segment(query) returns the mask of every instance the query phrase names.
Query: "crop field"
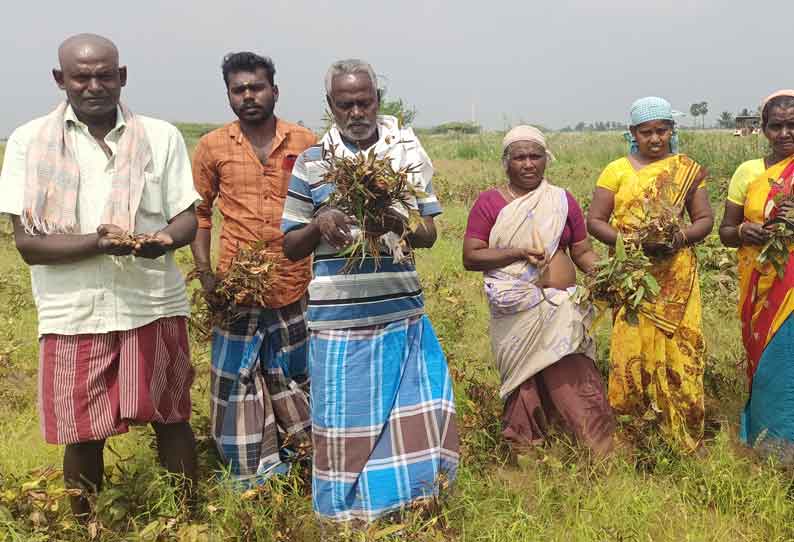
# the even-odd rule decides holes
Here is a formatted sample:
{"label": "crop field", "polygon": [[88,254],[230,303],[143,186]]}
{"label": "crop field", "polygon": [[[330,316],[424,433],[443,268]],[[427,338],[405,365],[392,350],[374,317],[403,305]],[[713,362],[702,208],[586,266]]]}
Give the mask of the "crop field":
{"label": "crop field", "polygon": [[[703,294],[705,335],[708,343],[706,375],[707,440],[704,454],[694,457],[678,456],[651,434],[600,462],[561,434],[531,455],[510,456],[500,440],[500,407],[488,336],[488,313],[480,275],[462,269],[461,248],[468,209],[480,191],[504,182],[500,161],[500,134],[465,136],[426,135],[422,139],[437,169],[433,185],[444,207],[437,246],[419,253],[418,262],[429,314],[444,347],[454,377],[463,455],[458,481],[431,506],[377,523],[366,531],[349,532],[318,524],[311,511],[309,472],[304,466],[260,489],[240,493],[229,487],[208,436],[209,347],[195,336],[191,347],[198,376],[193,388],[194,414],[192,421],[198,440],[201,471],[197,509],[191,513],[180,503],[165,472],[157,465],[153,431],[137,426],[130,433],[110,440],[106,452],[106,484],[96,503],[97,517],[86,527],[72,521],[59,472],[63,449],[43,443],[36,413],[37,336],[36,321],[27,268],[17,254],[5,218],[0,231],[0,540],[39,541],[49,540],[304,541],[318,540],[493,541],[794,541],[794,475],[788,468],[763,460],[741,445],[736,438],[738,414],[745,400],[744,355],[736,312],[736,269],[734,252],[721,246],[715,232],[698,249]],[[548,168],[547,178],[571,191],[585,208],[601,168],[627,150],[620,134],[551,134],[550,147],[559,159]],[[709,189],[719,224],[728,181],[737,164],[766,153],[764,140],[706,131],[682,134],[682,150],[710,169]],[[607,317],[596,331],[599,367],[606,373],[610,330]],[[191,148],[204,127],[181,125]],[[184,271],[192,267],[189,249],[177,254]]]}

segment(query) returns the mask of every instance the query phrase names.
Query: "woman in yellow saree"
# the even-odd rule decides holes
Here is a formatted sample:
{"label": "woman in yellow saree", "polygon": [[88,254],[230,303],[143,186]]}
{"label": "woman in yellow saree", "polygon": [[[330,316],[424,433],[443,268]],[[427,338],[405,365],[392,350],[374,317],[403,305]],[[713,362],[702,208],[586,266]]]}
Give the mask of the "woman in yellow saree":
{"label": "woman in yellow saree", "polygon": [[762,129],[771,146],[771,154],[765,158],[745,162],[737,170],[730,184],[720,236],[725,246],[738,247],[740,284],[739,313],[742,324],[742,334],[748,360],[747,371],[750,387],[750,395],[742,416],[740,436],[747,443],[771,451],[789,448],[794,440],[794,322],[794,258],[792,252],[794,205],[792,198],[794,179],[794,90],[783,90],[770,95],[762,104]]}
{"label": "woman in yellow saree", "polygon": [[627,320],[624,308],[614,315],[610,352],[609,401],[616,413],[633,415],[659,424],[662,435],[671,446],[683,452],[696,451],[702,439],[704,418],[703,384],[704,342],[701,327],[701,305],[696,258],[692,246],[706,237],[713,228],[713,216],[704,182],[706,171],[689,157],[678,153],[673,111],[669,103],[661,98],[649,97],[635,101],[631,108],[630,154],[609,164],[599,177],[588,214],[588,230],[592,236],[613,247],[619,234],[628,238],[637,237],[657,213],[672,211],[680,217],[686,210],[691,223],[683,226],[669,238],[642,241],[642,247],[653,263],[651,271],[661,288],[653,300],[642,302],[636,322]]}

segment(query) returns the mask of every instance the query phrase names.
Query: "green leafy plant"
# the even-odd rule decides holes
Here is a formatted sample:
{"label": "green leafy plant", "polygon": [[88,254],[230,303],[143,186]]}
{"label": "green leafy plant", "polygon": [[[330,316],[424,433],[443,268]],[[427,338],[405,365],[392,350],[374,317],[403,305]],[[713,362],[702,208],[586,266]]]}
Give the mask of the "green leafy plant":
{"label": "green leafy plant", "polygon": [[[769,263],[775,268],[778,277],[783,278],[790,255],[789,247],[794,243],[794,211],[779,213],[763,225],[770,232],[770,236],[763,246],[757,258],[757,262],[762,265]],[[790,194],[780,193],[773,198],[776,206],[780,206],[782,203],[794,201],[794,195]],[[770,185],[776,182],[770,179]]]}
{"label": "green leafy plant", "polygon": [[625,307],[624,317],[627,322],[633,325],[639,324],[638,315],[641,304],[645,301],[652,301],[659,292],[660,288],[650,270],[652,265],[651,261],[637,244],[624,242],[623,235],[618,235],[613,256],[599,261],[594,272],[586,277],[584,286],[579,287],[575,298],[577,302],[592,300],[605,304],[614,311]]}
{"label": "green leafy plant", "polygon": [[417,111],[414,107],[410,106],[400,98],[388,100],[382,94],[378,113],[381,115],[390,115],[397,118],[400,127],[413,124],[416,117]]}
{"label": "green leafy plant", "polygon": [[789,245],[794,243],[794,231],[790,227],[783,223],[778,223],[769,224],[767,228],[771,235],[768,240],[763,245],[757,258],[757,262],[762,265],[769,263],[774,267],[779,278],[783,278],[790,254],[789,249]]}

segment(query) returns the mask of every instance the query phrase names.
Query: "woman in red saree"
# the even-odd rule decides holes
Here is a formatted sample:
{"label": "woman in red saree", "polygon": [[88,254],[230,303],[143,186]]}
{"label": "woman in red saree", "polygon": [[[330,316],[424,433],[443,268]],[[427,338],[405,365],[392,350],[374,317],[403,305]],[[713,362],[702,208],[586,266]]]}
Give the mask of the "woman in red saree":
{"label": "woman in red saree", "polygon": [[[740,284],[739,307],[743,341],[747,352],[750,395],[741,418],[741,438],[750,445],[771,449],[794,442],[794,365],[791,360],[794,343],[794,260],[792,256],[794,234],[794,106],[794,90],[783,90],[773,94],[762,103],[762,129],[771,146],[770,156],[746,162],[738,168],[730,184],[720,236],[725,246],[738,247]],[[778,250],[768,248],[778,238]]]}

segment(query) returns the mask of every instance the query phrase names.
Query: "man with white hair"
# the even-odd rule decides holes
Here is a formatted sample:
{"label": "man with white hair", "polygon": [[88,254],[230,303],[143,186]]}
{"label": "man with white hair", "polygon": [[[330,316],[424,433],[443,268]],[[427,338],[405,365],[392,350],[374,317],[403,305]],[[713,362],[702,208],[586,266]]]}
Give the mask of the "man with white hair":
{"label": "man with white hair", "polygon": [[[455,475],[459,457],[452,384],[444,355],[426,314],[418,276],[412,262],[395,263],[384,242],[379,265],[369,256],[345,273],[346,258],[339,253],[351,245],[363,226],[327,203],[336,186],[324,181],[329,153],[341,158],[374,151],[378,158],[389,157],[394,167],[417,166],[409,179],[420,195],[411,201],[422,217],[422,226],[413,231],[397,211],[375,233],[405,235],[412,248],[431,248],[437,237],[433,218],[442,211],[432,189],[432,163],[411,128],[401,127],[395,117],[377,115],[380,100],[375,73],[368,63],[353,59],[333,63],[325,79],[327,100],[335,122],[319,144],[308,149],[296,161],[286,200],[282,228],[285,232],[284,252],[292,261],[314,255],[314,278],[309,287],[308,321],[314,455],[313,502],[317,515],[334,520],[373,520],[380,515],[434,495]],[[371,234],[375,227],[366,225]]]}

